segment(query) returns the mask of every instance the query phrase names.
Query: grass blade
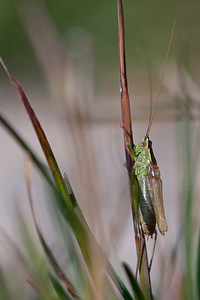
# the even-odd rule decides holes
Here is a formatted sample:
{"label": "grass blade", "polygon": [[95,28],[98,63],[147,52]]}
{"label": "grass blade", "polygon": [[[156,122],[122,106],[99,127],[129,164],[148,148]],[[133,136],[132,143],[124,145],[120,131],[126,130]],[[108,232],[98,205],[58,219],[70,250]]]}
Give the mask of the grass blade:
{"label": "grass blade", "polygon": [[12,300],[10,296],[9,291],[7,286],[6,281],[3,274],[3,271],[0,267],[0,294],[2,298],[3,299],[8,300]]}
{"label": "grass blade", "polygon": [[0,114],[0,121],[1,123],[6,129],[14,138],[19,144],[26,153],[28,154],[35,165],[39,170],[47,181],[51,187],[54,194],[56,198],[59,209],[64,218],[69,224],[75,232],[77,231],[81,231],[83,235],[83,243],[86,242],[85,235],[81,227],[74,217],[74,213],[73,215],[71,211],[70,212],[63,198],[60,194],[53,181],[46,167],[34,153],[34,152],[27,144],[17,132],[5,118],[4,116]]}
{"label": "grass blade", "polygon": [[108,272],[113,281],[123,297],[123,299],[128,300],[133,300],[133,299],[132,295],[131,295],[126,287],[118,275],[113,268],[111,264],[108,264]]}
{"label": "grass blade", "polygon": [[[77,248],[77,244],[74,238],[73,233],[66,222],[60,217],[60,213],[56,206],[56,202],[52,194],[47,188],[47,201],[52,200],[49,203],[48,207],[50,210],[51,220],[54,224],[56,230],[56,234],[60,237],[64,244],[63,253],[67,253],[68,261],[68,265],[71,273],[70,274],[73,279],[74,285],[77,289],[79,295],[85,295],[89,295],[89,292],[92,288],[92,284],[88,272],[85,272],[84,264],[81,258],[79,249]],[[87,296],[84,299],[86,299],[87,299]]]}
{"label": "grass blade", "polygon": [[50,273],[49,272],[49,277],[52,284],[57,294],[61,300],[71,300],[71,299],[66,293],[62,286],[56,278]]}
{"label": "grass blade", "polygon": [[136,300],[145,300],[145,298],[140,287],[141,286],[139,286],[137,281],[132,273],[131,269],[129,267],[126,263],[123,263],[123,266],[127,275],[128,278],[131,285],[132,290],[134,294]]}
{"label": "grass blade", "polygon": [[[64,173],[64,181],[66,185],[67,190],[70,197],[71,202],[73,206],[75,212],[77,216],[84,226],[86,225],[86,221],[80,208],[73,191],[70,183],[66,173]],[[88,225],[87,226],[88,228]]]}
{"label": "grass blade", "polygon": [[32,123],[46,159],[58,189],[59,193],[57,193],[58,204],[62,214],[65,212],[64,216],[70,224],[72,228],[77,240],[86,263],[90,270],[89,250],[89,244],[88,239],[90,238],[89,234],[80,222],[76,215],[69,195],[59,168],[51,148],[43,130],[38,119],[27,98],[22,88],[15,77],[9,69],[4,61],[0,55],[0,61],[10,80],[14,86],[22,102],[23,103]]}
{"label": "grass blade", "polygon": [[200,286],[199,282],[200,278],[200,231],[199,233],[198,244],[197,259],[197,267],[196,278],[197,292],[197,296],[199,300],[200,298]]}
{"label": "grass blade", "polygon": [[0,61],[10,80],[14,86],[21,100],[24,105],[27,112],[31,121],[40,143],[42,148],[48,164],[53,176],[59,191],[65,200],[68,207],[72,212],[74,212],[72,204],[68,193],[62,176],[59,168],[51,148],[49,143],[42,128],[38,119],[25,94],[21,86],[13,74],[9,69],[7,65],[2,58],[3,57],[0,57]]}
{"label": "grass blade", "polygon": [[49,262],[60,281],[72,297],[72,298],[76,300],[79,299],[79,298],[76,291],[74,287],[68,278],[67,278],[57,262],[52,252],[48,246],[42,234],[37,222],[35,213],[33,205],[32,193],[31,188],[31,178],[29,165],[27,162],[26,167],[26,179],[28,191],[29,201],[33,218],[37,233],[44,251],[47,257]]}
{"label": "grass blade", "polygon": [[[65,212],[65,217],[70,224],[76,237],[82,252],[87,265],[88,265],[87,244],[88,244],[87,240],[87,236],[83,227],[78,220],[74,211],[73,206],[65,185],[64,180],[62,176],[55,158],[48,141],[42,128],[37,117],[28,100],[22,88],[15,77],[9,69],[4,60],[0,56],[0,62],[5,70],[8,76],[15,88],[21,100],[24,105],[29,116],[38,138],[42,148],[55,182],[60,193],[58,196],[60,208],[62,213]],[[64,200],[66,205],[64,205],[63,200]]]}

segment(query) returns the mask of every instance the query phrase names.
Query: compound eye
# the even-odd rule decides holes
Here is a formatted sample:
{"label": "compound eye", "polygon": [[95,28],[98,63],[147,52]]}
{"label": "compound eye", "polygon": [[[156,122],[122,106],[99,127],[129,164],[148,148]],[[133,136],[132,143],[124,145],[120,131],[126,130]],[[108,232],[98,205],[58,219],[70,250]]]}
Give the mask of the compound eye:
{"label": "compound eye", "polygon": [[145,147],[146,146],[146,142],[141,142],[140,145],[141,147]]}

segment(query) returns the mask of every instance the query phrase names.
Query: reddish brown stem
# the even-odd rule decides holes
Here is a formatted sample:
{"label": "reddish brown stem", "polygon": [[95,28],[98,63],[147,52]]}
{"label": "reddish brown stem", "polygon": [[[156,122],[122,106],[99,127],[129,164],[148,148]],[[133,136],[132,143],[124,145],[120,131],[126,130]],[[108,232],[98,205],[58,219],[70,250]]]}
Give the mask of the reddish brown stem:
{"label": "reddish brown stem", "polygon": [[[118,15],[119,37],[119,52],[120,74],[120,87],[121,99],[122,119],[123,127],[126,131],[128,136],[128,140],[129,144],[133,147],[133,140],[132,135],[131,120],[130,103],[129,98],[128,87],[126,69],[125,47],[124,26],[124,21],[123,10],[122,1],[118,1]],[[130,171],[132,167],[132,159],[130,154],[126,145],[126,137],[124,133],[124,141],[126,158],[127,166],[128,170]]]}
{"label": "reddish brown stem", "polygon": [[[129,96],[128,89],[127,76],[126,69],[125,46],[124,22],[123,5],[122,0],[118,0],[118,15],[119,37],[119,51],[120,73],[120,84],[121,100],[122,118],[122,122],[124,130],[127,134],[129,143],[133,148],[133,142],[131,122],[131,116]],[[141,261],[139,270],[140,276],[140,281],[141,287],[147,299],[152,299],[151,283],[149,269],[145,239],[142,230],[138,231],[138,226],[141,227],[140,224],[137,224],[135,214],[134,207],[133,203],[134,199],[131,199],[132,203],[132,211],[133,219],[135,234],[136,247],[139,261]],[[133,164],[132,158],[127,147],[127,138],[124,131],[124,140],[126,160],[129,178],[129,185],[130,183],[130,175]],[[139,257],[140,255],[142,255],[140,260]]]}

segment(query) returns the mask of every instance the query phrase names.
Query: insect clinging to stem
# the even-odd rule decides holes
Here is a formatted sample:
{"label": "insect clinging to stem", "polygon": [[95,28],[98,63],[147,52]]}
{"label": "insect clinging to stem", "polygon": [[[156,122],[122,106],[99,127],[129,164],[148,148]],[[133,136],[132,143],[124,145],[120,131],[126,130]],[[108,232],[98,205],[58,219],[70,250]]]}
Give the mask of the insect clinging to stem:
{"label": "insect clinging to stem", "polygon": [[[153,236],[155,233],[155,242],[157,237],[156,228],[156,223],[159,230],[163,236],[168,231],[168,227],[165,215],[164,208],[162,190],[162,183],[160,175],[160,171],[155,157],[153,152],[152,143],[149,137],[150,130],[152,125],[155,114],[156,113],[152,114],[152,100],[151,105],[149,121],[146,133],[142,140],[135,146],[131,147],[130,143],[128,141],[128,133],[125,127],[126,126],[122,126],[124,130],[126,139],[126,145],[131,156],[133,160],[133,164],[132,168],[130,172],[132,198],[134,199],[134,206],[136,218],[136,222],[138,227],[138,232],[140,233],[140,224],[145,235],[149,236]],[[157,98],[156,105],[157,106],[160,95],[168,58],[168,56],[173,36],[175,27],[176,19],[174,21],[167,53],[166,57],[162,76]],[[151,258],[150,267],[153,260]]]}

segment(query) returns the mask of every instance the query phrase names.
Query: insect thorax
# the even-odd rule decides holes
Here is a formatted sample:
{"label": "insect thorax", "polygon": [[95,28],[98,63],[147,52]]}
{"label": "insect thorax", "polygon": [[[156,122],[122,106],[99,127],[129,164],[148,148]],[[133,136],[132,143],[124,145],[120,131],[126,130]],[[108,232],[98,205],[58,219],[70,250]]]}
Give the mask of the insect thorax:
{"label": "insect thorax", "polygon": [[151,157],[150,152],[148,148],[144,148],[142,152],[141,151],[135,160],[135,162],[133,166],[135,173],[136,177],[137,175],[138,180],[142,178],[143,176],[147,176],[148,174],[148,169],[147,171],[148,165],[149,165],[151,161]]}

